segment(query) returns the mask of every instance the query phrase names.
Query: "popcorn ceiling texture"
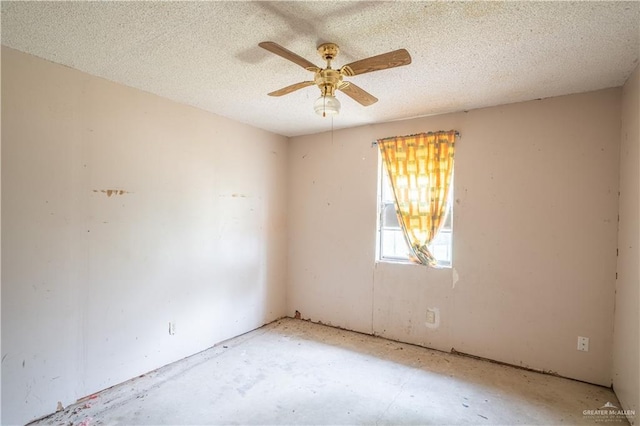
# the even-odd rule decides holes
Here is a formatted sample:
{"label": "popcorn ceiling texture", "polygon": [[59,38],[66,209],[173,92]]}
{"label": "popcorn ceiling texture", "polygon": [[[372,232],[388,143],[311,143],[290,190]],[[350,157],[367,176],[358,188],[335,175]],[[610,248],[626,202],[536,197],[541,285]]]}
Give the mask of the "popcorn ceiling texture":
{"label": "popcorn ceiling texture", "polygon": [[267,93],[297,82],[313,79],[309,71],[257,47],[260,41],[274,41],[319,65],[324,66],[315,49],[320,42],[335,42],[342,48],[334,66],[405,47],[414,59],[412,65],[349,78],[355,83],[380,99],[378,103],[366,108],[341,94],[342,112],[332,120],[336,129],[392,120],[464,110],[618,86],[623,84],[637,65],[640,48],[640,2],[203,2],[2,2],[2,45],[283,135],[293,136],[330,130],[332,119],[318,117],[313,111],[313,102],[319,95],[318,88],[311,86],[280,98],[268,97]]}

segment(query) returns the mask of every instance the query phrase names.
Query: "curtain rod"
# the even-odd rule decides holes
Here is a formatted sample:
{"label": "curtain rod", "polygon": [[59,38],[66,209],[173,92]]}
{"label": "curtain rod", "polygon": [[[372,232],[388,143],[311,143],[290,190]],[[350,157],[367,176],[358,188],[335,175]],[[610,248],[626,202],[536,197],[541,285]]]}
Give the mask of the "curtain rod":
{"label": "curtain rod", "polygon": [[[447,131],[438,131],[436,132],[427,132],[426,134],[429,135],[442,132],[447,133]],[[378,141],[376,140],[371,143],[371,147],[374,147],[378,145]],[[459,138],[461,137],[459,132],[457,131],[455,131],[455,136]],[[418,134],[414,134],[410,135],[402,136],[403,137],[407,137],[420,135]],[[391,139],[396,137],[389,137],[387,138],[382,138],[385,139]],[[421,133],[421,134],[425,134],[425,133]]]}

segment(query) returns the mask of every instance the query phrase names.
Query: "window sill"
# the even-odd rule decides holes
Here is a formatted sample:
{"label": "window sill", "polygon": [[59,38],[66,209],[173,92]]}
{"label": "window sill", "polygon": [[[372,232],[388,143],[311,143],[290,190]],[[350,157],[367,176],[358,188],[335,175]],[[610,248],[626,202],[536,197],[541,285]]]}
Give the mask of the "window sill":
{"label": "window sill", "polygon": [[[404,265],[424,267],[425,266],[430,267],[427,265],[423,265],[419,263],[414,262],[410,260],[398,259],[378,259],[374,262],[377,264],[391,264]],[[444,265],[433,266],[430,268],[439,269],[452,269],[452,264],[446,264]]]}

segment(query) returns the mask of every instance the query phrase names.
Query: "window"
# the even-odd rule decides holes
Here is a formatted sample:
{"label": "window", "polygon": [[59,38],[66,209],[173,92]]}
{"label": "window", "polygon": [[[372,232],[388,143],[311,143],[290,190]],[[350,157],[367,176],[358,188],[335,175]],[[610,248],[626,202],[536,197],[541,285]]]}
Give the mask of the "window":
{"label": "window", "polygon": [[[377,256],[379,261],[402,262],[412,262],[412,254],[397,217],[394,197],[389,177],[381,157],[379,156],[379,193],[378,239]],[[428,246],[430,251],[438,261],[438,266],[450,268],[452,260],[452,211],[453,185],[451,185],[451,193],[449,193],[446,217],[444,224],[434,241]]]}

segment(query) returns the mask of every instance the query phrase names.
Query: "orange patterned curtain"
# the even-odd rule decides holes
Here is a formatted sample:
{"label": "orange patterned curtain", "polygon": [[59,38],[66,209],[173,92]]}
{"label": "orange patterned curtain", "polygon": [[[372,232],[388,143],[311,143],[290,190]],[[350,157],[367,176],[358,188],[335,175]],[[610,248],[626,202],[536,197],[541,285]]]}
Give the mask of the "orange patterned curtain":
{"label": "orange patterned curtain", "polygon": [[444,222],[449,193],[453,174],[455,138],[458,132],[452,130],[447,132],[423,133],[415,135],[387,138],[377,141],[386,168],[389,174],[396,202],[398,218],[411,248],[420,263],[433,266],[438,263],[428,249],[428,245],[434,239]]}

